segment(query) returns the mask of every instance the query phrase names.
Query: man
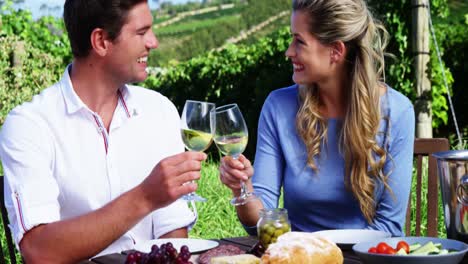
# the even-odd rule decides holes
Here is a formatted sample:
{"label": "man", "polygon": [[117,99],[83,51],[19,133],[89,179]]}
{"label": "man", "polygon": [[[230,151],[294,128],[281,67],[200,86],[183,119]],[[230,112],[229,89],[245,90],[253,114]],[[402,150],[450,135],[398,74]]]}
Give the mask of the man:
{"label": "man", "polygon": [[130,249],[138,241],[161,237],[187,237],[187,227],[196,220],[184,201],[177,198],[196,190],[196,184],[189,182],[200,178],[201,161],[206,159],[206,154],[195,152],[183,152],[183,145],[180,137],[179,118],[176,108],[167,98],[153,91],[125,84],[144,80],[148,76],[145,70],[148,53],[159,45],[152,29],[152,17],[146,0],[66,0],[64,7],[64,18],[74,56],[73,64],[69,65],[58,83],[46,89],[31,101],[12,110],[1,131],[0,150],[5,176],[5,198],[14,238],[27,263],[72,263],[95,256]]}

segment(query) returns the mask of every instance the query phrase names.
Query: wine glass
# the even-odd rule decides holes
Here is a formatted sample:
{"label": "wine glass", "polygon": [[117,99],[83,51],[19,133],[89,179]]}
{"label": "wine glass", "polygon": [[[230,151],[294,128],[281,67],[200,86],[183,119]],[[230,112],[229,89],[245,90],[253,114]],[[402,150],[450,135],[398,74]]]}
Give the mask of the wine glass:
{"label": "wine glass", "polygon": [[[213,135],[210,123],[210,111],[215,108],[215,104],[211,103],[191,100],[187,100],[185,103],[181,118],[181,135],[186,148],[190,151],[198,151],[203,152],[209,147],[212,142]],[[189,201],[206,201],[206,199],[193,192],[183,196],[183,199]]]}
{"label": "wine glass", "polygon": [[[231,104],[215,108],[211,113],[210,112],[212,125],[214,128],[214,141],[220,152],[225,155],[230,156],[234,159],[237,159],[241,153],[245,150],[248,140],[248,132],[247,127],[241,112],[237,104]],[[258,196],[253,193],[247,191],[245,183],[241,180],[241,193],[238,197],[234,197],[230,203],[236,206],[243,205],[253,200],[258,199]]]}

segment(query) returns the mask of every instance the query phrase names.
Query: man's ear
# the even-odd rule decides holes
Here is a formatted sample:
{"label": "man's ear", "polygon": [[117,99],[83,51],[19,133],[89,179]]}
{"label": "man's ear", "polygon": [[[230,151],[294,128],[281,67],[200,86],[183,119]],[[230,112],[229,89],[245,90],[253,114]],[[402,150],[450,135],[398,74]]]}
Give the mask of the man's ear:
{"label": "man's ear", "polygon": [[330,45],[330,54],[331,62],[337,62],[341,61],[345,59],[346,49],[346,48],[345,44],[341,41],[336,41]]}
{"label": "man's ear", "polygon": [[90,38],[92,48],[97,54],[101,56],[105,56],[107,53],[109,49],[110,40],[108,39],[108,35],[104,30],[100,28],[97,28],[92,31]]}

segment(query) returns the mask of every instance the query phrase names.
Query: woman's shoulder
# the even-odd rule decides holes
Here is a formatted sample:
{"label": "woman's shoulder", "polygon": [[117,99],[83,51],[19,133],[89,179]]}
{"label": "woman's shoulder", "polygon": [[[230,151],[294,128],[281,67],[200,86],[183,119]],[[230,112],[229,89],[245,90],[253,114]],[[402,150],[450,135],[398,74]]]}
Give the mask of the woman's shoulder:
{"label": "woman's shoulder", "polygon": [[392,119],[397,119],[403,114],[414,113],[413,105],[409,98],[404,95],[400,92],[396,90],[389,86],[387,86],[387,91],[384,96],[383,103],[384,112],[389,112]]}
{"label": "woman's shoulder", "polygon": [[287,87],[281,88],[271,91],[266,100],[266,103],[276,103],[274,104],[281,103],[297,103],[298,93],[298,87],[295,83],[294,85]]}

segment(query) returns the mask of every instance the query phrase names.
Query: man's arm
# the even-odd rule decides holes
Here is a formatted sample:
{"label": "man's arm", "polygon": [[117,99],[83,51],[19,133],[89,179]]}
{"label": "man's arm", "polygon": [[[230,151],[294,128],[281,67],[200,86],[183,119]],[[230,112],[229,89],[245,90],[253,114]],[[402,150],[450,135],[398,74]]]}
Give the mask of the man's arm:
{"label": "man's arm", "polygon": [[[167,206],[183,195],[195,191],[197,187],[195,183],[183,184],[200,178],[201,161],[206,159],[206,154],[195,152],[185,152],[162,160],[142,183],[119,197],[105,206],[88,214],[74,218],[37,226],[26,233],[20,243],[20,249],[27,263],[75,263],[81,260],[89,258],[97,254],[121,236],[140,220],[154,210]],[[163,236],[172,237],[180,235],[186,237],[188,232],[180,229],[168,233]]]}

